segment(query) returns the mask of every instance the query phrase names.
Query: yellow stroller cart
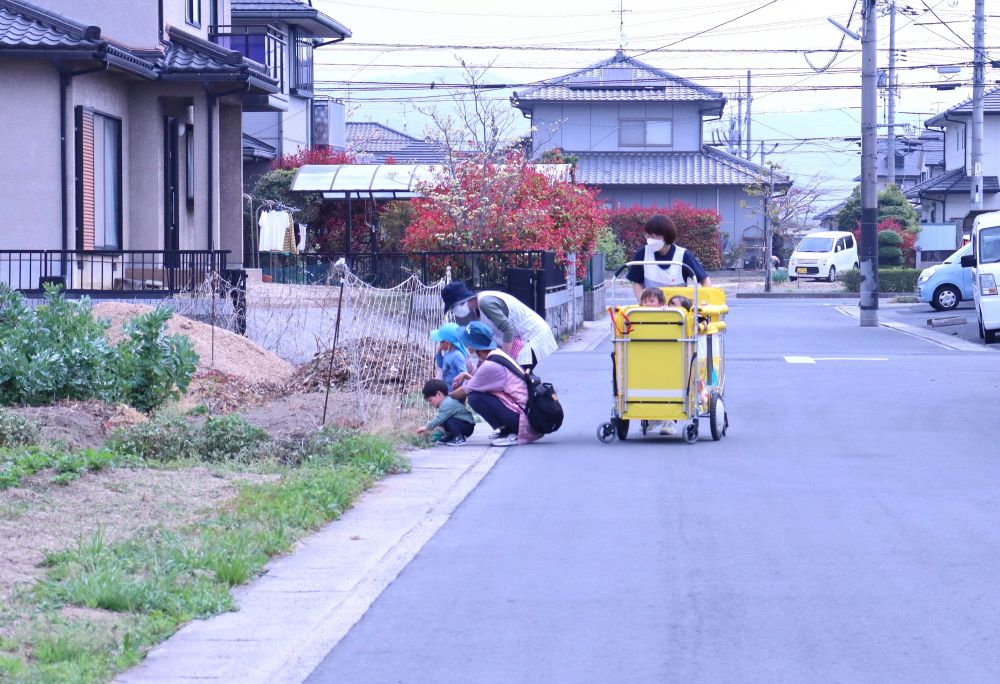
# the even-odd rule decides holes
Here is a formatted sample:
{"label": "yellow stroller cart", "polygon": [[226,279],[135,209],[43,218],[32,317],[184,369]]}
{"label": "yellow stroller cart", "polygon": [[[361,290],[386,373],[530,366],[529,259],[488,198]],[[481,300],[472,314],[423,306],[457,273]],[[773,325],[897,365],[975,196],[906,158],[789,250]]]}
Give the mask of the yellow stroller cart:
{"label": "yellow stroller cart", "polygon": [[[619,306],[615,298],[617,277],[628,267],[654,262],[634,261],[626,264],[618,271],[612,285],[612,305],[609,309],[613,332],[612,375],[613,399],[611,419],[598,428],[597,435],[603,443],[627,439],[631,422],[638,421],[642,435],[648,434],[650,423],[671,420],[683,425],[681,434],[687,443],[694,443],[699,438],[699,419],[707,419],[713,440],[719,440],[727,433],[728,421],[723,397],[725,382],[724,344],[726,325],[724,318],[728,311],[724,291],[711,287],[661,287],[668,302],[676,295],[683,295],[691,301],[692,309],[671,306],[656,308],[633,305]],[[689,267],[679,262],[656,261],[659,266],[678,264],[689,271]]]}

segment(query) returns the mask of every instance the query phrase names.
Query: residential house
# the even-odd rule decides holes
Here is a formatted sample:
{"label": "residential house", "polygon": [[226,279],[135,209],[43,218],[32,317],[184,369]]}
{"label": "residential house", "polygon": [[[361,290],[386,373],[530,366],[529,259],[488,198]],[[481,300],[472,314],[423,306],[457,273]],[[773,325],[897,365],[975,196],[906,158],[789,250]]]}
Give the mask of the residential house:
{"label": "residential house", "polygon": [[433,142],[419,139],[380,123],[370,122],[346,122],[346,136],[347,150],[356,156],[362,163],[383,163],[388,159],[400,164],[439,164],[444,162],[447,153],[441,146]]}
{"label": "residential house", "polygon": [[[537,158],[548,149],[558,148],[578,158],[576,181],[600,188],[600,196],[608,206],[651,205],[666,206],[676,202],[717,210],[722,218],[720,229],[724,252],[738,244],[757,247],[761,240],[761,231],[760,198],[748,196],[743,188],[764,173],[758,165],[704,144],[703,121],[721,117],[726,101],[722,94],[617,52],[613,57],[533,87],[515,92],[511,102],[532,122],[531,157]],[[775,178],[777,187],[790,185],[788,178],[780,174]]]}
{"label": "residential house", "polygon": [[344,108],[341,102],[316,93],[314,70],[314,51],[321,47],[343,41],[351,36],[350,30],[311,5],[311,0],[230,0],[232,5],[232,26],[226,27],[228,45],[250,59],[260,62],[274,62],[277,66],[280,90],[275,93],[259,96],[244,108],[243,124],[246,185],[251,186],[256,177],[267,171],[273,158],[320,146],[344,150]]}
{"label": "residential house", "polygon": [[[962,234],[968,234],[975,215],[970,209],[971,171],[972,100],[969,99],[925,121],[925,127],[943,131],[943,172],[912,187],[906,193],[907,198],[919,205],[922,223],[948,223],[956,226],[955,248],[960,244]],[[1000,87],[985,93],[983,100],[984,120],[983,149],[983,211],[1000,210],[1000,183],[997,178],[1000,173]]]}
{"label": "residential house", "polygon": [[0,86],[6,102],[0,113],[6,141],[0,148],[0,247],[21,253],[0,252],[0,278],[17,288],[38,288],[40,277],[60,278],[72,289],[171,288],[175,276],[190,275],[199,268],[240,266],[242,254],[242,209],[241,121],[244,98],[267,98],[278,91],[278,80],[266,65],[246,60],[242,55],[212,42],[214,24],[228,22],[229,0],[192,0],[152,3],[98,0],[46,0],[45,7],[22,0],[0,0]]}
{"label": "residential house", "polygon": [[[894,166],[895,184],[904,192],[917,184],[939,175],[944,172],[943,134],[939,131],[924,130],[918,137],[897,136],[894,151]],[[888,184],[888,142],[886,137],[879,137],[877,141],[877,152],[876,167],[878,192],[884,191]],[[853,181],[860,183],[862,177],[856,176]]]}

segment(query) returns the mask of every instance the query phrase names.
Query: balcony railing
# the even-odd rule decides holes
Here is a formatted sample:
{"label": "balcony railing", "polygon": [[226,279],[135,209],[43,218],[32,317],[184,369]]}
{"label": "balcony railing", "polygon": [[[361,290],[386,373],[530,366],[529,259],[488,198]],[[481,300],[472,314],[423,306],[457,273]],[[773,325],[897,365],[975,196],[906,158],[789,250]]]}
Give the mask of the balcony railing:
{"label": "balcony railing", "polygon": [[61,284],[69,294],[86,294],[94,297],[141,293],[143,297],[166,296],[195,289],[203,284],[212,273],[224,274],[229,251],[187,250],[122,250],[118,251],[90,250],[0,250],[0,282],[16,290],[29,293],[41,292],[45,283]]}
{"label": "balcony railing", "polygon": [[276,80],[283,91],[286,89],[284,76],[287,35],[270,25],[217,25],[210,28],[210,40],[219,46],[239,52],[243,56],[264,66],[267,75]]}

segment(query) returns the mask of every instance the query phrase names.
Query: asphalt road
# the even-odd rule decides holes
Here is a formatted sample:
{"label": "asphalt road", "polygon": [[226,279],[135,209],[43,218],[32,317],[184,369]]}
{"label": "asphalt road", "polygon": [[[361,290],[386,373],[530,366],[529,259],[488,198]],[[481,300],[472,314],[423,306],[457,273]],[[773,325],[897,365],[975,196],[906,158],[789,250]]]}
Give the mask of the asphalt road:
{"label": "asphalt road", "polygon": [[536,444],[513,448],[315,671],[309,682],[993,682],[1000,671],[1000,465],[996,447],[1000,354],[956,352],[885,328],[864,329],[835,309],[843,301],[735,300],[729,318],[727,400],[733,423],[726,439],[687,445],[677,438],[632,439],[604,446],[595,439],[596,426],[608,418],[610,398],[609,346],[596,353],[557,354],[545,360],[538,372],[556,384],[569,415],[564,429]]}
{"label": "asphalt road", "polygon": [[[880,319],[897,321],[936,332],[979,344],[985,344],[978,334],[978,326],[976,309],[973,301],[961,302],[957,308],[949,311],[936,311],[928,303],[908,304],[894,304],[880,303]],[[938,327],[930,327],[927,321],[932,319],[965,319],[965,323]],[[999,349],[1000,345],[989,345]]]}

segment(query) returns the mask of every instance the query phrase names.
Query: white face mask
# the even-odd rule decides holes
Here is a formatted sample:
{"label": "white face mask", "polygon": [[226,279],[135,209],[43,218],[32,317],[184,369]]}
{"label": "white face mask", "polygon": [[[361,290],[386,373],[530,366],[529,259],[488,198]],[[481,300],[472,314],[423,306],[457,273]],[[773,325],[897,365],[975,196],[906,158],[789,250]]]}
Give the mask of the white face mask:
{"label": "white face mask", "polygon": [[468,302],[462,302],[453,306],[453,312],[456,319],[462,319],[467,318],[470,314],[470,308]]}
{"label": "white face mask", "polygon": [[663,239],[659,238],[647,237],[646,240],[648,245],[653,248],[654,251],[658,251],[664,247],[665,243]]}

